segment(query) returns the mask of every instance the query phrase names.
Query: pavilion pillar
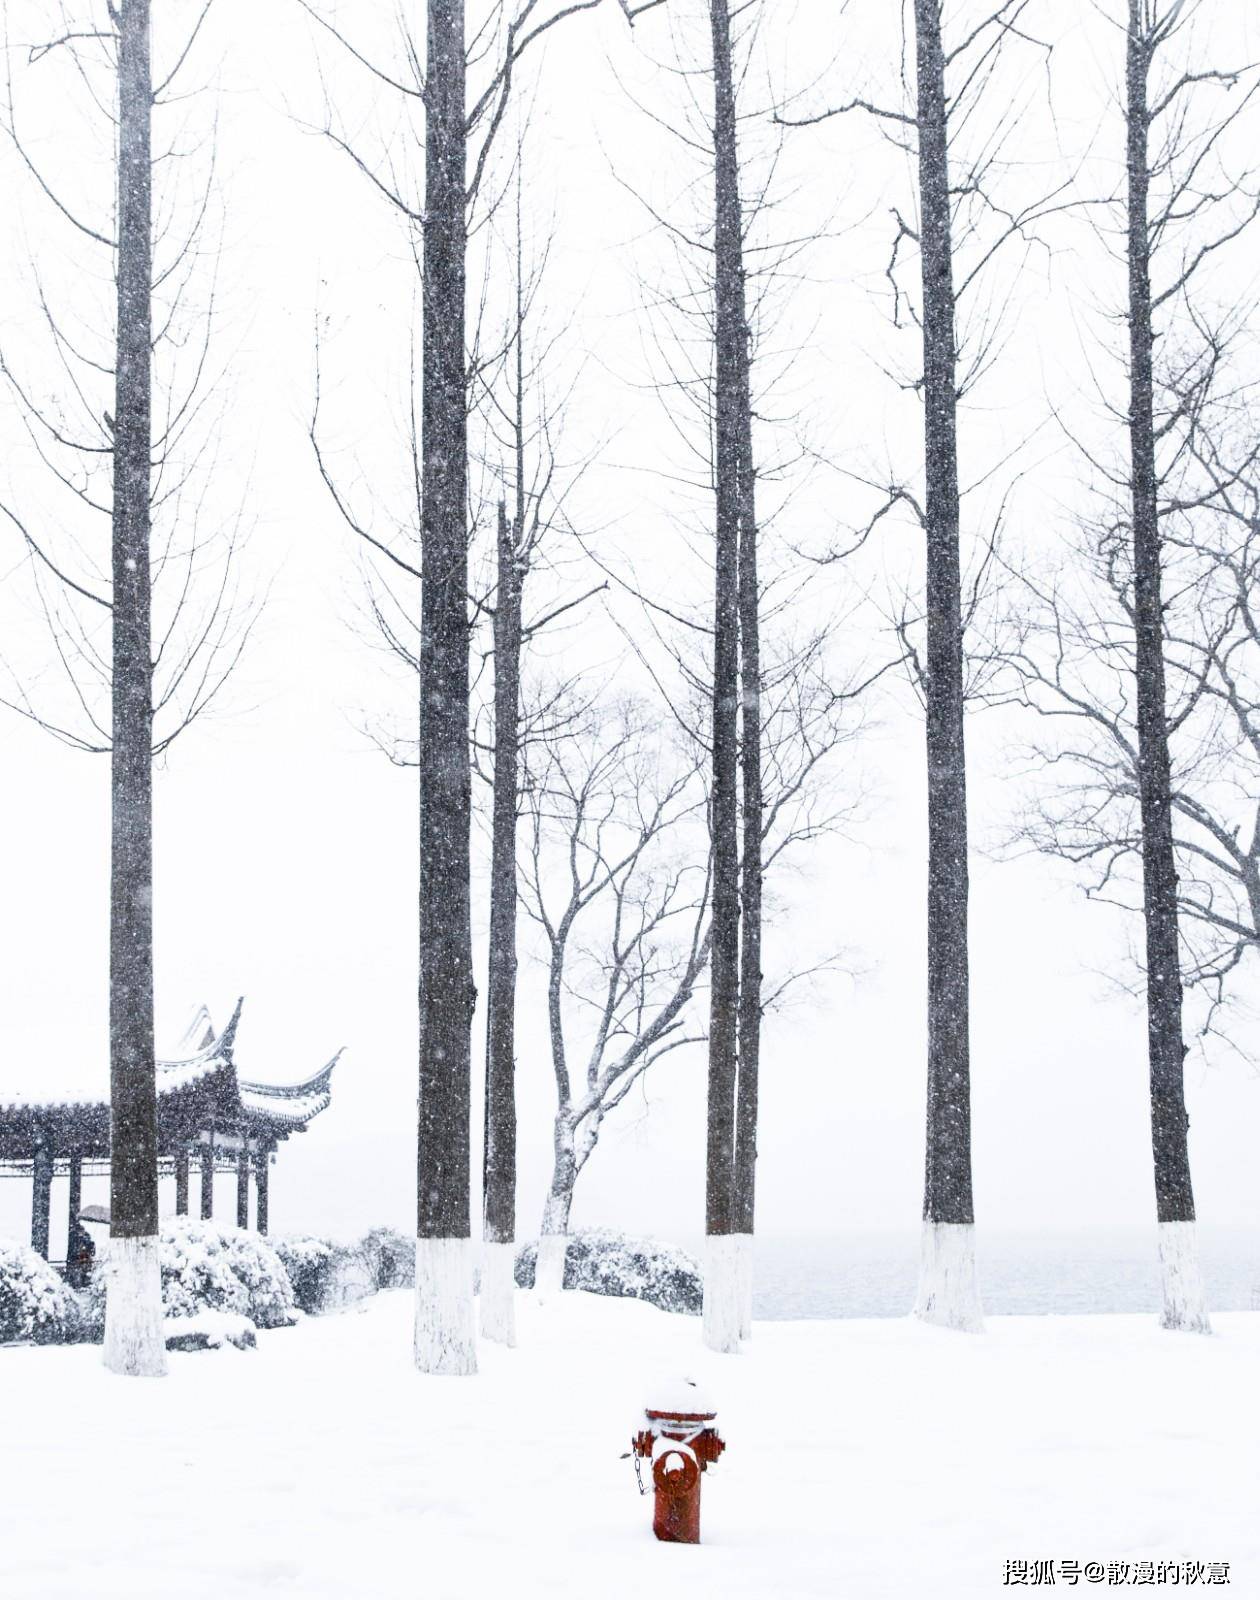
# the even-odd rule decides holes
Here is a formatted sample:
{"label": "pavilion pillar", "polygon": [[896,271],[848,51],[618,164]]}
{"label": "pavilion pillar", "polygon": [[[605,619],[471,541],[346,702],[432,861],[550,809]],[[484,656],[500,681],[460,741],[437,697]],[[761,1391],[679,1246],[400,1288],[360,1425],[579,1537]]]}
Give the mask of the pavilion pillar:
{"label": "pavilion pillar", "polygon": [[69,1157],[69,1193],[66,1258],[68,1274],[74,1282],[78,1271],[77,1262],[80,1245],[80,1231],[79,1214],[82,1207],[81,1193],[82,1189],[82,1155],[76,1151]]}
{"label": "pavilion pillar", "polygon": [[208,1142],[200,1148],[200,1215],[203,1220],[210,1220],[213,1216],[214,1149],[212,1142]]}
{"label": "pavilion pillar", "polygon": [[49,1255],[51,1192],[53,1166],[51,1146],[42,1138],[33,1151],[33,1180],[31,1242],[32,1249],[47,1261]]}
{"label": "pavilion pillar", "polygon": [[190,1158],[187,1147],[182,1146],[177,1149],[175,1157],[176,1214],[183,1216],[188,1215],[189,1197]]}
{"label": "pavilion pillar", "polygon": [[249,1207],[249,1182],[250,1160],[247,1142],[243,1142],[237,1153],[237,1188],[236,1219],[237,1227],[243,1230],[248,1229]]}
{"label": "pavilion pillar", "polygon": [[255,1158],[256,1198],[256,1230],[261,1235],[266,1235],[268,1231],[269,1173],[269,1155],[267,1149],[256,1151]]}

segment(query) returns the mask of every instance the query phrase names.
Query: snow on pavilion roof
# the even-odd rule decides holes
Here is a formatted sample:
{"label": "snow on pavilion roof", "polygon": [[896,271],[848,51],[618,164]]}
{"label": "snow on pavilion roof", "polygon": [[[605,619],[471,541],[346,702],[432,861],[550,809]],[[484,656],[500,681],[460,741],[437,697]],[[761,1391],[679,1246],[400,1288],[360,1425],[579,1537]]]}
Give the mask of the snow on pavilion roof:
{"label": "snow on pavilion roof", "polygon": [[[179,1056],[156,1060],[159,1107],[204,1087],[215,1110],[227,1120],[270,1123],[279,1131],[298,1130],[330,1105],[330,1080],[341,1050],[318,1072],[297,1084],[275,1085],[238,1078],[232,1049],[244,1001],[239,1001],[227,1026],[216,1036],[207,1007],[200,1006],[177,1046]],[[0,1080],[0,1119],[49,1112],[101,1111],[109,1106],[108,1073],[100,1068],[93,1072],[61,1075],[55,1083],[35,1081],[12,1087]]]}

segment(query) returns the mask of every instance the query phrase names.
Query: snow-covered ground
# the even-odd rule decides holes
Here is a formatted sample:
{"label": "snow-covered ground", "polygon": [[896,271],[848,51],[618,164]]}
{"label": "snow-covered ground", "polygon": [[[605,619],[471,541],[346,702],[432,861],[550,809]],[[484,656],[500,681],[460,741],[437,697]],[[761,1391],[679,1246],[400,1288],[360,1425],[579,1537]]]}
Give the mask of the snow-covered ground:
{"label": "snow-covered ground", "polygon": [[[1260,1597],[1260,1519],[1255,1510],[1260,1449],[1260,1314],[1219,1315],[1214,1338],[1162,1334],[1148,1317],[994,1318],[981,1338],[895,1321],[760,1323],[741,1357],[704,1356],[697,1322],[636,1303],[569,1293],[542,1307],[518,1296],[520,1349],[480,1346],[478,1378],[420,1378],[410,1366],[412,1297],[401,1290],[291,1329],[259,1334],[258,1350],[173,1354],[167,1380],[124,1380],[104,1373],[97,1348],[0,1349],[0,1594],[7,1600],[234,1600],[290,1596],[319,1600],[646,1596],[967,1600],[1022,1591],[1002,1581],[1006,1558],[1231,1562],[1229,1594]],[[728,1453],[704,1481],[702,1547],[658,1546],[625,1451],[655,1379],[692,1372],[718,1400]]]}

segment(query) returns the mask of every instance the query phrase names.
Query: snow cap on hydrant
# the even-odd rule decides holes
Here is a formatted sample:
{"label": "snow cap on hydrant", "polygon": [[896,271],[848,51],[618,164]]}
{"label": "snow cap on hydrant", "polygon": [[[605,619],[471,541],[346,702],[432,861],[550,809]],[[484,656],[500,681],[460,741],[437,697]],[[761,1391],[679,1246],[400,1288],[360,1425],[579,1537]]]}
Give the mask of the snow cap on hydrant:
{"label": "snow cap on hydrant", "polygon": [[679,1415],[702,1414],[716,1416],[716,1403],[698,1381],[690,1375],[668,1371],[658,1375],[648,1387],[646,1393],[646,1411]]}
{"label": "snow cap on hydrant", "polygon": [[659,1541],[697,1543],[700,1539],[700,1475],[722,1455],[725,1445],[716,1428],[716,1408],[693,1378],[669,1377],[652,1386],[642,1429],[631,1442],[634,1456],[651,1460],[655,1494],[653,1530]]}

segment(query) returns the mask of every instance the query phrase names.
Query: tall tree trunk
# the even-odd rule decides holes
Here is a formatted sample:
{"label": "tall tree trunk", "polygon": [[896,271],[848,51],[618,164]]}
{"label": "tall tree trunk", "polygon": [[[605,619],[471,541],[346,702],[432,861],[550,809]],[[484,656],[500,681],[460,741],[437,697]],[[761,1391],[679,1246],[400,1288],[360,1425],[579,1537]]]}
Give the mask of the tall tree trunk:
{"label": "tall tree trunk", "polygon": [[713,864],[711,987],[708,1077],[706,1220],[708,1256],[705,1266],[703,1338],[709,1348],[730,1353],[739,1350],[739,1318],[734,1171],[739,989],[738,712],[739,700],[738,576],[740,501],[740,380],[745,323],[742,311],[741,212],[728,0],[710,0],[715,106],[714,135],[715,217],[715,474],[716,508],[711,817]]}
{"label": "tall tree trunk", "polygon": [[166,1369],[160,1294],[152,898],[152,689],[150,568],[152,203],[150,18],[148,0],[120,0],[116,8],[118,83],[117,321],[112,530],[112,664],[110,1039],[111,1096],[110,1242],[107,1276],[104,1362],[111,1370],[128,1375],[163,1375]]}
{"label": "tall tree trunk", "polygon": [[[739,1243],[740,1337],[751,1336],[758,1104],[762,1009],[762,840],[764,803],[762,776],[760,633],[755,469],[752,442],[751,361],[750,334],[745,325],[740,380],[740,494],[739,617],[741,703],[742,724],[740,750],[742,793],[741,923],[735,1171],[735,1228]],[[741,315],[747,322],[741,259]]]}
{"label": "tall tree trunk", "polygon": [[498,515],[496,607],[494,617],[494,750],[483,1191],[483,1252],[481,1295],[481,1330],[484,1336],[508,1345],[515,1344],[514,1277],[516,1138],[514,1031],[515,1026],[518,783],[523,567],[519,553],[524,521],[522,464],[518,460],[517,521],[513,529],[501,503]]}
{"label": "tall tree trunk", "polygon": [[928,1065],[923,1243],[916,1314],[925,1320],[954,1328],[978,1330],[982,1325],[975,1273],[970,1124],[968,917],[968,864],[960,556],[960,499],[957,452],[956,347],[947,112],[940,0],[915,0],[926,491],[926,730],[928,781]]}
{"label": "tall tree trunk", "polygon": [[466,218],[465,38],[463,0],[429,0],[426,57],[426,185],[423,242],[422,571],[419,750],[420,788],[420,874],[419,1069],[415,1361],[426,1372],[465,1374],[476,1371],[470,1249],[470,1158],[471,1022],[475,1000],[470,931],[470,835],[471,785],[469,739],[467,461],[465,342]]}
{"label": "tall tree trunk", "polygon": [[762,753],[759,587],[755,457],[753,451],[751,346],[741,232],[735,237],[738,311],[741,328],[738,403],[739,419],[739,564],[738,587],[741,708],[740,768],[742,793],[741,900],[735,1172],[735,1228],[737,1236],[741,1339],[751,1336],[758,1106],[762,1011],[762,836],[764,824]]}
{"label": "tall tree trunk", "polygon": [[1163,1282],[1162,1324],[1167,1328],[1209,1331],[1194,1239],[1195,1213],[1188,1150],[1176,871],[1173,841],[1170,764],[1166,712],[1161,555],[1155,447],[1151,251],[1148,205],[1150,179],[1148,79],[1152,50],[1142,0],[1130,0],[1126,71],[1131,481],[1139,795],[1142,828],[1148,1046],[1154,1172]]}

